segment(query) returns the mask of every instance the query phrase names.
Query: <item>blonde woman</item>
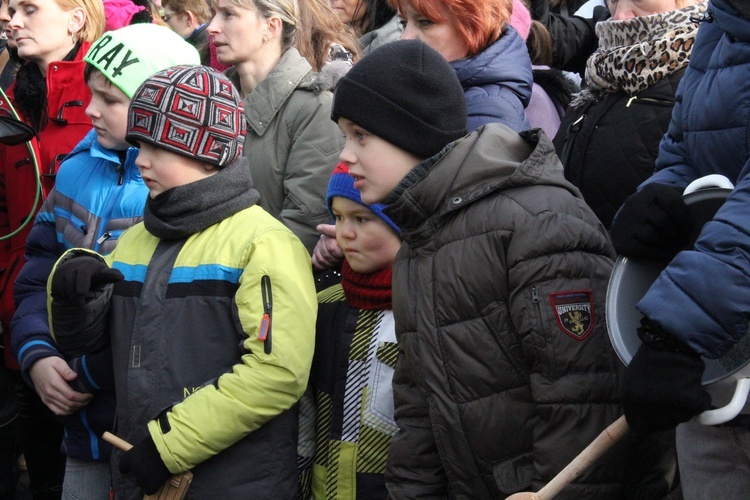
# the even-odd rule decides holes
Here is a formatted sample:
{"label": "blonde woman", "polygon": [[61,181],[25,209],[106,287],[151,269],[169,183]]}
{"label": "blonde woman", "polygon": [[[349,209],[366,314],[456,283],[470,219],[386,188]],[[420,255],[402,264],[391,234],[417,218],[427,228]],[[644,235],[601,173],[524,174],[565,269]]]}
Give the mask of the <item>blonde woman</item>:
{"label": "blonde woman", "polygon": [[325,198],[328,179],[336,163],[344,140],[330,117],[332,94],[327,91],[316,93],[312,85],[315,74],[308,62],[295,47],[299,25],[299,12],[296,0],[214,0],[212,4],[215,14],[207,30],[214,39],[217,59],[222,63],[232,65],[227,74],[240,92],[249,126],[243,152],[248,157],[255,187],[261,194],[260,205],[295,233],[311,253],[318,238],[316,225],[329,221]]}
{"label": "blonde woman", "polygon": [[[24,245],[34,217],[44,197],[52,188],[61,159],[70,152],[91,128],[91,122],[84,113],[91,95],[83,76],[83,58],[92,42],[102,34],[104,25],[104,12],[101,0],[36,0],[32,2],[10,0],[7,28],[17,47],[19,57],[26,62],[19,69],[15,81],[0,105],[3,116],[18,116],[35,134],[34,139],[27,135],[28,142],[12,146],[0,144],[0,270],[0,318],[7,343],[10,320],[14,313],[13,284],[23,261]],[[71,390],[62,374],[65,368],[42,364],[27,368],[24,373],[33,384],[20,383],[21,407],[20,429],[23,452],[27,463],[32,495],[60,495],[64,471],[64,456],[59,452],[63,429],[35,392],[64,394],[65,404],[78,408],[83,407],[88,400],[86,396]],[[6,362],[15,370],[19,369],[14,358],[6,355]]]}

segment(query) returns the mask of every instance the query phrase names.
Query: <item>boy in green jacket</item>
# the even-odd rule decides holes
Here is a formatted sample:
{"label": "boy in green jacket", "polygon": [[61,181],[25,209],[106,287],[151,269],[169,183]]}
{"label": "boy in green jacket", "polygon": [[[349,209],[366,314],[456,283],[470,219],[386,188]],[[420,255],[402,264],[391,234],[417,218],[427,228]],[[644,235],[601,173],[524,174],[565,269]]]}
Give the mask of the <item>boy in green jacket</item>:
{"label": "boy in green jacket", "polygon": [[135,445],[128,453],[113,453],[115,494],[122,498],[138,498],[155,492],[171,475],[192,469],[194,476],[189,493],[197,498],[290,498],[297,489],[296,462],[297,402],[306,386],[313,354],[316,301],[309,256],[298,238],[258,205],[246,159],[241,154],[246,125],[239,94],[225,75],[203,66],[177,66],[153,75],[137,89],[130,104],[126,139],[140,148],[136,163],[149,192],[143,222],[126,231],[107,260],[88,250],[72,249],[59,260],[49,282],[51,323],[54,334],[77,317],[91,324],[104,315],[112,343],[117,404],[117,434]]}

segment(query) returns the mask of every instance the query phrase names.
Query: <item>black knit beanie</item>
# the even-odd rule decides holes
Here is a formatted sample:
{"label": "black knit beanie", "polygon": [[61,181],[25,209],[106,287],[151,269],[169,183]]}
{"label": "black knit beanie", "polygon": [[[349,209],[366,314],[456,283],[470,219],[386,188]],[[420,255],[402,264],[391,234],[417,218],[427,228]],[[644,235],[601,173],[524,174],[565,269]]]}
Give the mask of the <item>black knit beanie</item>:
{"label": "black knit beanie", "polygon": [[427,158],[436,154],[451,142],[466,135],[467,110],[462,87],[451,67],[438,52],[419,40],[401,40],[392,42],[373,51],[362,59],[337,83],[332,111],[332,119],[337,122],[340,117],[346,118],[370,132],[420,158]]}

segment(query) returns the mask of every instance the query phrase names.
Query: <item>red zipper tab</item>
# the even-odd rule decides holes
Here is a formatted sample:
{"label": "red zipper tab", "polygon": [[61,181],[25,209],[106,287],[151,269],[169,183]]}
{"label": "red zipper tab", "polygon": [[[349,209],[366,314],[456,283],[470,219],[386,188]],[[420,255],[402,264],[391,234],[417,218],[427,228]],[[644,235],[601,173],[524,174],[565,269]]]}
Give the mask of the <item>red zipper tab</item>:
{"label": "red zipper tab", "polygon": [[262,317],[258,334],[258,340],[265,342],[267,338],[270,324],[270,317],[268,313],[265,313]]}

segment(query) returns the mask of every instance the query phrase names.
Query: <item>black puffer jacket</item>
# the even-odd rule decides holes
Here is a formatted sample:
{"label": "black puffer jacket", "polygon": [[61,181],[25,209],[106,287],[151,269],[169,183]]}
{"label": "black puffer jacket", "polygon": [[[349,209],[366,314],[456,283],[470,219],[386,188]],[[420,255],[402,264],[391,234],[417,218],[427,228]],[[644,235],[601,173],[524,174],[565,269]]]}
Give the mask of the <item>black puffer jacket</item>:
{"label": "black puffer jacket", "polygon": [[[538,129],[518,135],[501,124],[489,124],[414,168],[386,201],[389,216],[400,226],[404,242],[393,268],[393,306],[400,352],[393,381],[396,422],[399,428],[390,448],[386,481],[392,498],[503,498],[518,491],[536,491],[560,470],[602,430],[619,416],[617,360],[606,333],[603,302],[614,255],[606,233],[572,185],[566,181],[550,141]],[[615,452],[583,473],[559,498],[620,498],[625,457]]]}
{"label": "black puffer jacket", "polygon": [[675,91],[684,73],[683,69],[670,74],[643,91],[632,96],[622,92],[608,94],[605,98],[568,110],[553,141],[557,152],[564,166],[566,179],[578,187],[586,201],[605,226],[609,228],[616,212],[628,196],[636,191],[637,186],[653,174],[655,161],[659,151],[659,144],[669,125],[675,100]]}

